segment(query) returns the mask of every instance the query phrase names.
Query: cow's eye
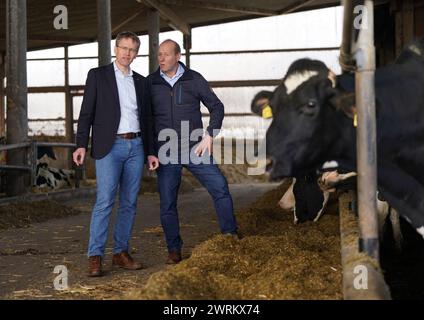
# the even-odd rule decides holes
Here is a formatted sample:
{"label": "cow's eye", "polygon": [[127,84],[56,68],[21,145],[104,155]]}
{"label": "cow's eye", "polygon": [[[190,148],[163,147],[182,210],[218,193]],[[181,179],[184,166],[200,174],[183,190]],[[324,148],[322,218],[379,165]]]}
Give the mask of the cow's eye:
{"label": "cow's eye", "polygon": [[317,100],[315,99],[309,99],[307,106],[310,108],[314,108],[317,104]]}

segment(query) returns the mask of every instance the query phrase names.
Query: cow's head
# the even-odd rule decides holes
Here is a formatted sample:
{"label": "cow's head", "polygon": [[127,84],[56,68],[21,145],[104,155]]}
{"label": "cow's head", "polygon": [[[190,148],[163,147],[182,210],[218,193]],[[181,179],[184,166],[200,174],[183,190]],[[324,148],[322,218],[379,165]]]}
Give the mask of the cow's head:
{"label": "cow's head", "polygon": [[[279,114],[283,106],[287,105],[289,95],[301,84],[310,78],[315,76],[321,79],[326,79],[328,76],[330,71],[323,62],[306,58],[303,58],[295,61],[290,65],[286,74],[283,78],[279,86],[273,92],[269,91],[261,91],[256,94],[251,103],[251,108],[252,112],[264,118],[279,118],[278,114]],[[267,161],[267,172],[274,165],[268,154]],[[279,180],[280,176],[272,175],[270,177],[271,180]],[[270,146],[268,146],[268,151]]]}
{"label": "cow's head", "polygon": [[340,115],[347,112],[340,107],[340,97],[345,97],[335,86],[335,78],[328,68],[325,78],[322,74],[312,72],[306,73],[291,83],[285,82],[276,89],[271,104],[276,110],[273,121],[267,133],[267,154],[273,158],[273,168],[271,174],[273,178],[298,175],[319,168],[324,162],[337,156],[335,147],[340,136]]}
{"label": "cow's head", "polygon": [[294,61],[290,66],[280,85],[279,85],[274,92],[263,90],[257,93],[254,97],[251,103],[251,112],[264,118],[271,118],[278,112],[279,104],[273,104],[272,100],[278,101],[282,99],[301,82],[314,75],[318,75],[321,77],[327,77],[329,70],[322,61],[305,58]]}

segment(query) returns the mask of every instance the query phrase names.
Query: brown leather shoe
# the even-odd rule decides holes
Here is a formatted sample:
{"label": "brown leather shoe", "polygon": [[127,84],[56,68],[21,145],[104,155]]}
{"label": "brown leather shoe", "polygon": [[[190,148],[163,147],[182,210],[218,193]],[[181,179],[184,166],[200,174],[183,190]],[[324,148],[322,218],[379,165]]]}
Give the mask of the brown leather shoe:
{"label": "brown leather shoe", "polygon": [[93,277],[98,277],[102,276],[102,260],[101,256],[97,255],[95,256],[90,256],[88,260],[88,276]]}
{"label": "brown leather shoe", "polygon": [[136,270],[141,269],[143,268],[142,264],[135,261],[133,259],[128,253],[128,252],[123,251],[123,252],[116,254],[113,255],[112,261],[112,265],[115,265],[125,269],[132,270]]}
{"label": "brown leather shoe", "polygon": [[182,259],[181,251],[170,251],[168,255],[168,257],[166,261],[166,264],[178,264]]}

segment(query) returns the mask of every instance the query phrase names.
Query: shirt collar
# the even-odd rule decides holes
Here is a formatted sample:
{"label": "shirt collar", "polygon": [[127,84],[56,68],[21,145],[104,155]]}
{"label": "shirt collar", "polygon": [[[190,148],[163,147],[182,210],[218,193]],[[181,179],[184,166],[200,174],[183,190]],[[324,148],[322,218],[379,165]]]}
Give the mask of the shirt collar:
{"label": "shirt collar", "polygon": [[115,72],[120,72],[120,74],[122,74],[124,76],[133,76],[133,72],[131,68],[129,66],[129,71],[127,75],[126,75],[118,68],[116,64],[116,59],[113,63],[114,68]]}
{"label": "shirt collar", "polygon": [[180,62],[176,73],[172,78],[169,78],[161,69],[160,71],[160,75],[163,77],[165,77],[171,80],[181,75],[185,72],[184,68]]}

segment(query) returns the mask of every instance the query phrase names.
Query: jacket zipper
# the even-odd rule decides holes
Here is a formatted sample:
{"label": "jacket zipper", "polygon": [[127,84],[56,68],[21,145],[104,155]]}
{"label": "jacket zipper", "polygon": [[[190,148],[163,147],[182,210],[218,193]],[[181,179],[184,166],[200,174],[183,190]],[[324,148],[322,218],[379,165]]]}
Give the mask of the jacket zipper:
{"label": "jacket zipper", "polygon": [[182,103],[182,86],[183,85],[179,84],[179,88],[177,89],[179,89],[178,104],[181,105]]}
{"label": "jacket zipper", "polygon": [[[174,93],[175,95],[174,89],[175,89],[177,84],[179,84],[180,94],[179,101],[181,101],[181,86],[179,83],[181,76],[174,85],[173,87],[168,83],[164,80],[162,79],[170,88],[171,108],[171,119],[172,127],[175,128],[174,119],[174,111],[175,107],[174,98]],[[182,103],[180,102],[179,102],[180,104]]]}

